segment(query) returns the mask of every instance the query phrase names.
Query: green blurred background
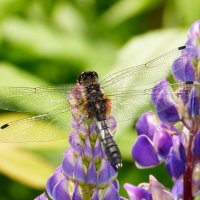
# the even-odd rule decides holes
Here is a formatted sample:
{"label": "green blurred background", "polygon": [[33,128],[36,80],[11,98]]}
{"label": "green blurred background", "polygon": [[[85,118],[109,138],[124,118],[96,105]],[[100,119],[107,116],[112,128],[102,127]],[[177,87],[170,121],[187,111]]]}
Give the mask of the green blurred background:
{"label": "green blurred background", "polygon": [[[0,86],[33,86],[51,84],[71,83],[75,81],[78,74],[87,69],[94,69],[103,77],[114,71],[138,64],[144,63],[148,59],[155,57],[168,50],[184,44],[187,38],[187,31],[192,22],[200,18],[200,0],[194,0],[109,0],[76,0],[72,1],[56,0],[0,0]],[[66,140],[46,143],[6,144],[0,144],[0,200],[6,200],[10,199],[21,200],[33,199],[44,190],[46,181],[60,163],[66,146]],[[151,173],[169,188],[172,184],[165,172],[164,165],[152,169],[140,170],[136,168],[131,159],[131,147],[136,137],[133,125],[123,128],[123,133],[116,137],[124,158],[124,167],[120,170],[118,179],[121,186],[120,194],[126,196],[123,186],[125,182],[136,184],[143,182],[148,182],[148,177]],[[7,113],[1,111],[0,116],[0,124],[25,116],[23,114]]]}

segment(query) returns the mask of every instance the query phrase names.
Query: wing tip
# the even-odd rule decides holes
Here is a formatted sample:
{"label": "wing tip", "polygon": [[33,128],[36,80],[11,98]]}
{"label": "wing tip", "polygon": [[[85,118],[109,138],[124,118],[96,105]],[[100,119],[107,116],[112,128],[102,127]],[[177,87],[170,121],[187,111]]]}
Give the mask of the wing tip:
{"label": "wing tip", "polygon": [[178,47],[178,50],[182,50],[186,48],[188,46],[185,45],[183,46]]}
{"label": "wing tip", "polygon": [[8,127],[9,125],[10,124],[5,124],[1,126],[0,125],[0,129],[4,129]]}

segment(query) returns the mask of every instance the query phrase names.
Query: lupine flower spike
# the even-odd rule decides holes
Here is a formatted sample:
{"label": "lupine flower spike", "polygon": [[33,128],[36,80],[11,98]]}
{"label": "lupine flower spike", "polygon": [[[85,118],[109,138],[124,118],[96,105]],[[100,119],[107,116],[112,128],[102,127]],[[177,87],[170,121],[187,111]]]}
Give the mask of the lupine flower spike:
{"label": "lupine flower spike", "polygon": [[160,81],[152,90],[152,101],[157,113],[159,121],[153,113],[144,113],[137,122],[136,128],[138,135],[138,137],[132,149],[132,155],[137,166],[141,168],[145,168],[155,166],[165,161],[166,170],[174,182],[174,185],[171,191],[167,189],[154,178],[151,175],[149,183],[148,183],[137,186],[133,186],[129,184],[125,184],[125,188],[128,194],[130,199],[138,200],[141,199],[166,200],[164,199],[178,200],[182,199],[187,200],[192,200],[200,194],[200,104],[199,106],[200,93],[200,21],[196,21],[191,27],[188,34],[188,41],[185,43],[191,47],[183,50],[181,56],[174,61],[172,68],[172,73],[177,83],[171,84],[165,79]]}
{"label": "lupine flower spike", "polygon": [[[44,200],[49,198],[55,200],[89,200],[87,199],[96,200],[100,199],[105,200],[109,200],[111,199],[116,200],[120,200],[119,191],[119,185],[117,179],[117,175],[118,173],[116,168],[108,159],[106,153],[98,136],[97,128],[95,122],[92,120],[83,121],[83,113],[80,112],[76,105],[74,100],[73,91],[69,97],[69,102],[71,106],[72,116],[71,125],[72,129],[69,137],[69,141],[70,147],[66,151],[61,165],[57,169],[47,182],[46,187],[47,192],[43,194],[36,198],[36,200]],[[116,120],[111,115],[108,119],[109,126],[111,130],[112,134],[114,134],[116,127]]]}

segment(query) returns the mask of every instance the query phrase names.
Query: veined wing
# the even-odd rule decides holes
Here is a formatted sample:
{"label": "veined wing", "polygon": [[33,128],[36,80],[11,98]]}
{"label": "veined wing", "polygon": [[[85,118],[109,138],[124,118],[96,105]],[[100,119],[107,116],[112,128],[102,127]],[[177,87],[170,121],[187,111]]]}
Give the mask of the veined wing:
{"label": "veined wing", "polygon": [[[177,83],[173,84],[169,84],[163,85],[159,87],[146,89],[137,90],[131,89],[124,90],[124,88],[119,89],[113,92],[106,94],[111,100],[111,114],[115,117],[117,121],[125,121],[130,119],[134,120],[138,118],[142,113],[155,110],[151,101],[152,98],[156,99],[162,95],[163,103],[163,105],[159,105],[159,108],[157,108],[157,112],[159,112],[168,108],[171,104],[178,103],[182,103],[182,99],[180,99],[181,95],[187,95],[189,94],[185,91],[189,91],[188,87],[189,87],[187,84],[183,83]],[[165,88],[164,90],[162,89]]]}
{"label": "veined wing", "polygon": [[65,106],[58,108],[47,113],[32,117],[22,119],[11,122],[0,126],[0,142],[31,142],[48,141],[60,139],[67,138],[67,136],[70,132],[70,118],[71,120],[70,108],[66,106]]}
{"label": "veined wing", "polygon": [[[144,64],[133,67],[123,70],[122,70],[111,75],[101,81],[101,85],[105,93],[109,93],[110,91],[114,91],[118,89],[119,88],[124,88],[126,91],[128,86],[131,89],[135,88],[138,89],[143,89],[148,86],[148,88],[153,87],[156,83],[157,82],[167,76],[171,71],[171,69],[173,61],[179,57],[183,51],[187,51],[193,47],[189,46],[183,46],[172,50],[148,62]],[[184,56],[181,57],[184,59]]]}
{"label": "veined wing", "polygon": [[72,86],[70,85],[64,85],[62,86],[48,86],[32,88],[26,87],[16,87],[0,88],[0,109],[21,112],[28,112],[45,113],[51,110],[64,106],[68,104],[68,96],[71,90]]}

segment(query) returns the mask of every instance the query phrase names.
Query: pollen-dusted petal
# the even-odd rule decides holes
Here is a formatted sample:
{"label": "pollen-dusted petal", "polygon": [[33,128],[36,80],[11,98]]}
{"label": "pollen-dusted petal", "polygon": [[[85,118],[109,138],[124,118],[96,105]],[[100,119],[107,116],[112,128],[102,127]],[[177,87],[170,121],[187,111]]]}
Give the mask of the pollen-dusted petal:
{"label": "pollen-dusted petal", "polygon": [[95,160],[96,161],[100,161],[102,157],[102,152],[101,143],[99,139],[97,138],[94,148],[93,152],[93,156]]}
{"label": "pollen-dusted petal", "polygon": [[93,158],[93,153],[91,145],[89,138],[89,136],[86,136],[84,148],[84,156],[89,160],[91,160],[92,156]]}
{"label": "pollen-dusted petal", "polygon": [[155,149],[152,142],[148,137],[144,135],[140,135],[136,141],[132,149],[132,156],[136,163],[138,167],[142,168],[154,166],[159,164],[159,161],[156,150]]}
{"label": "pollen-dusted petal", "polygon": [[39,196],[34,199],[35,200],[48,200],[48,197],[47,197],[45,192],[43,193]]}
{"label": "pollen-dusted petal", "polygon": [[87,184],[92,185],[96,185],[97,183],[97,177],[96,168],[94,162],[94,160],[92,159],[89,166],[86,177],[86,180]]}
{"label": "pollen-dusted petal", "polygon": [[55,187],[53,191],[52,198],[52,199],[59,200],[71,200],[71,199],[68,188],[68,182],[66,178],[63,178]]}
{"label": "pollen-dusted petal", "polygon": [[69,143],[73,149],[76,153],[81,154],[83,153],[83,144],[79,134],[73,132],[73,133],[70,134],[69,139]]}
{"label": "pollen-dusted petal", "polygon": [[92,196],[91,200],[99,200],[99,190],[96,188],[94,191],[93,195]]}
{"label": "pollen-dusted petal", "polygon": [[148,200],[152,200],[152,197],[150,193],[146,190],[136,186],[126,183],[125,185],[124,183],[124,187],[129,197],[129,200],[141,200],[143,199]]}
{"label": "pollen-dusted petal", "polygon": [[166,132],[165,131],[165,130],[161,128],[157,130],[156,129],[153,141],[154,144],[160,157],[163,159],[165,159],[167,156],[170,150],[170,149],[172,146],[173,145],[171,136]]}
{"label": "pollen-dusted petal", "polygon": [[193,86],[189,96],[188,107],[188,112],[191,117],[195,117],[199,116],[199,104],[198,95],[197,97],[195,86]]}
{"label": "pollen-dusted petal", "polygon": [[74,179],[82,183],[84,183],[86,179],[86,177],[83,164],[82,159],[82,158],[83,157],[79,156],[76,161],[74,169]]}
{"label": "pollen-dusted petal", "polygon": [[79,190],[79,185],[76,183],[72,197],[72,200],[82,200],[82,197]]}
{"label": "pollen-dusted petal", "polygon": [[52,193],[54,188],[57,183],[65,177],[62,172],[62,171],[61,167],[58,167],[54,173],[48,180],[46,185],[46,189],[49,196],[52,197]]}
{"label": "pollen-dusted petal", "polygon": [[102,198],[102,200],[112,200],[110,199],[115,200],[120,200],[119,194],[117,190],[116,189],[113,184],[111,184],[106,188],[105,188]]}
{"label": "pollen-dusted petal", "polygon": [[98,187],[103,188],[111,182],[111,177],[112,179],[111,175],[110,166],[110,162],[105,159],[102,159],[101,164],[98,175],[97,174]]}
{"label": "pollen-dusted petal", "polygon": [[149,191],[151,192],[153,200],[161,200],[161,196],[162,198],[162,200],[174,200],[174,199],[170,191],[166,188],[159,182],[156,179],[156,178],[151,175],[150,174],[149,181]]}
{"label": "pollen-dusted petal", "polygon": [[174,149],[174,147],[171,147],[170,151],[166,159],[165,166],[166,164],[166,169],[169,174],[172,178],[177,179],[184,173],[185,169],[185,164],[184,159],[183,161],[180,157],[180,155],[178,155]]}
{"label": "pollen-dusted petal", "polygon": [[197,134],[196,133],[193,145],[193,151],[194,155],[199,156],[200,156],[200,129],[199,127]]}
{"label": "pollen-dusted petal", "polygon": [[174,198],[174,200],[184,199],[183,198],[183,180],[179,179],[180,180],[177,180],[173,186],[172,190],[172,194]]}
{"label": "pollen-dusted petal", "polygon": [[172,67],[172,71],[174,78],[178,81],[186,82],[187,81],[194,81],[195,79],[195,72],[191,61],[186,55],[182,55],[174,61]]}
{"label": "pollen-dusted petal", "polygon": [[74,156],[73,152],[70,148],[65,155],[65,156],[62,162],[62,169],[64,173],[67,177],[69,177],[73,178],[74,173],[74,169],[76,161],[75,157]]}
{"label": "pollen-dusted petal", "polygon": [[137,121],[136,126],[137,134],[140,135],[144,135],[148,136],[152,141],[154,134],[154,133],[156,126],[156,119],[153,113],[149,112],[147,112],[140,116],[139,120]]}

